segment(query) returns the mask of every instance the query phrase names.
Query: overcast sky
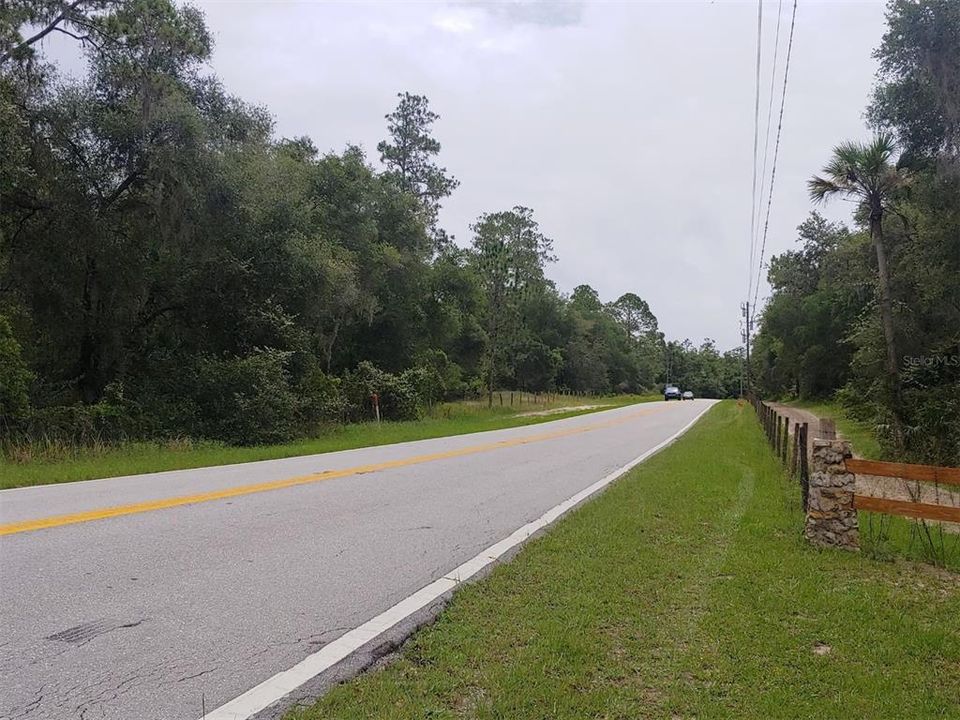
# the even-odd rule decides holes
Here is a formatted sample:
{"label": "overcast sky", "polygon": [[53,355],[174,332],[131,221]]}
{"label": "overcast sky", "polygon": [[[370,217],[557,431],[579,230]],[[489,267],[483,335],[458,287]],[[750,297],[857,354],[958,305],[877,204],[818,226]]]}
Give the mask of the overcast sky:
{"label": "overcast sky", "polygon": [[[270,108],[281,136],[309,135],[322,150],[340,150],[348,143],[360,144],[377,163],[376,143],[386,135],[383,116],[393,108],[399,91],[425,94],[440,117],[434,134],[442,144],[440,160],[462,183],[442,212],[442,224],[462,244],[469,242],[469,224],[481,213],[521,204],[533,208],[544,232],[554,239],[559,261],[547,271],[564,293],[581,283],[591,284],[607,302],[630,290],[647,300],[669,338],[715,338],[723,350],[739,344],[738,304],[746,297],[750,227],[757,2],[487,3],[308,3],[200,1],[216,43],[211,66],[232,93]],[[795,229],[810,210],[804,181],[823,165],[837,141],[866,136],[863,114],[877,66],[871,55],[884,30],[883,5],[878,2],[799,1],[767,250],[775,253],[795,245]],[[764,129],[778,1],[764,2],[762,133]],[[782,69],[792,2],[783,1],[779,65]],[[848,219],[849,204],[827,206],[828,216]]]}

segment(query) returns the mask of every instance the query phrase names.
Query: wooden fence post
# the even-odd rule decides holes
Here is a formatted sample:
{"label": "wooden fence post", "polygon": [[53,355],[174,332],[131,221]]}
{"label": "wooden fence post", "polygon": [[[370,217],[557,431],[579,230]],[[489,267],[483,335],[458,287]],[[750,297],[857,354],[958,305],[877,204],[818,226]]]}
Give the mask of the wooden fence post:
{"label": "wooden fence post", "polygon": [[801,424],[797,421],[794,425],[794,431],[792,448],[791,467],[791,475],[796,478],[799,478],[799,448]]}
{"label": "wooden fence post", "polygon": [[784,466],[787,466],[789,441],[789,431],[790,421],[788,417],[784,417],[784,422],[781,452],[781,459]]}
{"label": "wooden fence post", "polygon": [[802,496],[802,504],[804,512],[808,509],[809,501],[809,484],[808,427],[808,423],[803,423],[800,428],[800,441],[799,445],[800,457],[800,465],[799,465]]}
{"label": "wooden fence post", "polygon": [[820,429],[819,437],[822,439],[831,440],[836,440],[836,425],[834,420],[830,418],[822,418],[819,423]]}

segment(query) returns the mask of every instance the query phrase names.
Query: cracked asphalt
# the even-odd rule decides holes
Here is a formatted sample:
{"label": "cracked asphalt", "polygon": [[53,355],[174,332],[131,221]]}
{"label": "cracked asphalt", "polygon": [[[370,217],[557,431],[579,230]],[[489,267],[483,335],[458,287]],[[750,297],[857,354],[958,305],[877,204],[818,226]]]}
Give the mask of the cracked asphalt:
{"label": "cracked asphalt", "polygon": [[[631,406],[528,427],[280,460],[12,490],[0,492],[0,524],[214,490],[524,438],[534,441],[264,492],[0,537],[0,719],[194,720],[300,660],[429,583],[559,503],[674,434],[704,409],[704,401]],[[566,429],[583,431],[559,437],[535,438]]]}

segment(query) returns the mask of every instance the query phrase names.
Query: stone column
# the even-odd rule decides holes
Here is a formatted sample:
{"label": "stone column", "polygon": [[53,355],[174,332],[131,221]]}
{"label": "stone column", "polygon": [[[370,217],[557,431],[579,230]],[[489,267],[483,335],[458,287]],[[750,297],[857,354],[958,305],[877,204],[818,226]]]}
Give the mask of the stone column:
{"label": "stone column", "polygon": [[823,547],[834,547],[851,550],[859,550],[859,537],[857,512],[854,506],[855,475],[846,470],[845,460],[852,456],[849,442],[841,440],[812,439],[812,466],[809,479],[809,495],[804,535],[812,544]]}

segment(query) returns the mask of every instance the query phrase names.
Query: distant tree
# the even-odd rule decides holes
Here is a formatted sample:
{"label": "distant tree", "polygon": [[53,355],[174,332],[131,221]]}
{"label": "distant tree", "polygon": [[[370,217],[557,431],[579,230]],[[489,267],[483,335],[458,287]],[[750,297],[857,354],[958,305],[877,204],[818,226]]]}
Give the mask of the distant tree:
{"label": "distant tree", "polygon": [[596,290],[587,284],[582,284],[574,288],[574,290],[570,298],[571,307],[577,311],[586,318],[595,317],[603,311],[603,305]]}
{"label": "distant tree", "polygon": [[440,201],[451,194],[459,185],[459,181],[447,172],[446,168],[437,165],[435,159],[441,148],[440,144],[431,134],[431,126],[440,116],[429,109],[429,102],[426,97],[405,92],[397,94],[400,101],[395,111],[386,116],[390,138],[379,143],[377,148],[387,169],[386,176],[394,181],[401,189],[414,195],[419,199],[424,209],[426,224],[438,239],[445,240],[445,234],[437,228],[437,223]]}
{"label": "distant tree", "polygon": [[851,234],[843,224],[829,222],[815,212],[797,228],[801,249],[784,252],[771,258],[768,280],[773,291],[769,301],[763,309],[752,362],[764,394],[770,396],[789,393],[802,397],[822,397],[830,395],[842,386],[849,374],[852,348],[847,339],[858,322],[865,303],[863,274],[867,269],[869,247],[865,233]]}
{"label": "distant tree", "polygon": [[639,342],[641,338],[655,336],[658,331],[658,322],[646,302],[634,293],[626,293],[608,306],[630,337]]}
{"label": "distant tree", "polygon": [[523,325],[519,313],[519,302],[523,297],[544,284],[544,264],[552,259],[552,241],[541,232],[531,209],[516,205],[512,210],[485,214],[471,227],[474,233],[473,248],[474,263],[481,282],[485,303],[485,325],[487,340],[485,363],[485,382],[488,399],[488,404],[492,404],[494,386],[502,369],[504,350],[517,339],[518,328]]}

